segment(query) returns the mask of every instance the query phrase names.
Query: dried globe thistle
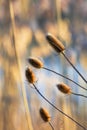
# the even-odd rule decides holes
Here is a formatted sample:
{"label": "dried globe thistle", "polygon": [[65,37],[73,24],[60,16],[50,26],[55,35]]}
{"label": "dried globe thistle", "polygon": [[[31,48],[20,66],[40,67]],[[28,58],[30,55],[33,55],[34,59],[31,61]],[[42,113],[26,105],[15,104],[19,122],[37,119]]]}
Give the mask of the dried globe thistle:
{"label": "dried globe thistle", "polygon": [[33,67],[38,68],[38,69],[43,67],[43,63],[38,59],[33,57],[29,57],[31,58],[28,58],[28,61]]}

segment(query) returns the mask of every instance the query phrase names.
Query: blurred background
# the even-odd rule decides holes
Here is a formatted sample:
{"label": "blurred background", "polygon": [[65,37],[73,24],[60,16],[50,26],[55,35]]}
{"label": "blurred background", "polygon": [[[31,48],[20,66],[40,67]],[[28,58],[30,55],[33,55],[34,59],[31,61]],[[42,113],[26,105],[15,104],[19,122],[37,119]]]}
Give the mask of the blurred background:
{"label": "blurred background", "polygon": [[[26,59],[31,56],[40,58],[43,62],[46,67],[54,70],[70,78],[86,88],[87,88],[87,84],[83,81],[67,62],[63,56],[57,54],[49,45],[46,40],[45,36],[48,31],[53,34],[57,37],[62,41],[66,48],[65,53],[70,60],[85,78],[87,80],[87,1],[85,0],[53,0],[7,0],[9,1],[4,0],[0,0],[0,130],[43,130],[48,129],[46,130],[51,130],[49,124],[44,122],[41,118],[39,114],[39,108],[42,107],[46,108],[49,112],[51,116],[51,121],[53,125],[55,130],[69,130],[71,127],[71,130],[79,130],[83,128],[81,128],[73,122],[71,121],[53,108],[40,97],[32,86],[26,81],[25,74],[25,69],[28,64]],[[36,75],[37,79],[36,85],[39,90],[55,105],[60,109],[75,119],[84,126],[87,127],[87,99],[82,97],[78,97],[73,95],[65,95],[60,93],[56,88],[56,84],[62,82],[67,83],[71,87],[74,92],[83,94],[87,96],[87,92],[69,81],[62,78],[43,69],[39,70],[32,68]],[[25,105],[28,101],[28,109],[27,111]]]}

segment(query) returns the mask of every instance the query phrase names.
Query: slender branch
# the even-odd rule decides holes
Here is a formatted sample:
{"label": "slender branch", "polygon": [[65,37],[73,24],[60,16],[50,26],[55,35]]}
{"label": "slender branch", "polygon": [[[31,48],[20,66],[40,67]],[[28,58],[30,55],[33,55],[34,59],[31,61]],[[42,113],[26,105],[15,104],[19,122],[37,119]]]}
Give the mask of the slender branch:
{"label": "slender branch", "polygon": [[54,108],[65,116],[77,124],[77,125],[85,130],[87,130],[87,129],[78,122],[68,115],[61,110],[59,109],[53,104],[40,92],[35,85],[34,83],[33,85],[34,87],[40,96],[47,102]]}
{"label": "slender branch", "polygon": [[79,94],[72,92],[73,95],[81,96],[87,98],[87,96],[80,94]]}
{"label": "slender branch", "polygon": [[54,128],[52,124],[51,123],[50,121],[49,124],[51,126],[52,130],[54,130]]}
{"label": "slender branch", "polygon": [[84,81],[86,84],[87,82],[87,81],[83,76],[77,69],[71,62],[65,54],[64,52],[61,52],[62,54],[69,63],[73,68],[79,75]]}
{"label": "slender branch", "polygon": [[87,90],[87,89],[82,86],[76,82],[69,78],[59,73],[52,70],[45,67],[42,68],[46,70],[47,70],[56,74],[72,82],[77,85],[81,88],[85,90]]}

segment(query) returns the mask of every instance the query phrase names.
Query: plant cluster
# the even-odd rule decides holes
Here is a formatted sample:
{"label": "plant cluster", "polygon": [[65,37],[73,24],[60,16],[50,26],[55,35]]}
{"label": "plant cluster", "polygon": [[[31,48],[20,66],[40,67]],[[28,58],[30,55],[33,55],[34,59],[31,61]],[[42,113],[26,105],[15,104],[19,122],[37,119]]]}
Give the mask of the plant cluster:
{"label": "plant cluster", "polygon": [[[56,110],[58,111],[71,120],[84,130],[87,130],[82,124],[77,121],[67,114],[63,112],[63,111],[58,108],[50,101],[40,92],[36,86],[35,81],[36,83],[36,77],[34,73],[30,67],[31,66],[28,66],[25,71],[25,75],[28,82],[33,85],[33,86],[39,95],[47,102]],[[64,52],[65,51],[65,47],[64,46],[61,42],[60,40],[59,40],[53,35],[49,33],[46,36],[46,38],[51,47],[59,54],[62,54],[69,63],[73,68],[79,75],[84,81],[87,85],[87,81],[84,77],[79,71],[71,62]],[[29,57],[27,60],[29,64],[38,69],[44,69],[51,72],[68,80],[72,82],[79,87],[85,90],[86,92],[87,90],[87,88],[84,87],[79,84],[73,80],[55,71],[45,67],[42,61],[38,59],[33,57]],[[77,96],[81,96],[85,98],[87,98],[87,96],[85,95],[81,95],[83,94],[76,93],[71,90],[71,87],[64,83],[59,83],[61,84],[57,84],[56,86],[58,89],[60,91],[65,94],[69,95],[72,94]],[[52,129],[54,129],[50,121],[51,117],[48,112],[47,112],[45,108],[40,108],[39,113],[40,111],[40,115],[41,117],[44,121],[49,123]]]}

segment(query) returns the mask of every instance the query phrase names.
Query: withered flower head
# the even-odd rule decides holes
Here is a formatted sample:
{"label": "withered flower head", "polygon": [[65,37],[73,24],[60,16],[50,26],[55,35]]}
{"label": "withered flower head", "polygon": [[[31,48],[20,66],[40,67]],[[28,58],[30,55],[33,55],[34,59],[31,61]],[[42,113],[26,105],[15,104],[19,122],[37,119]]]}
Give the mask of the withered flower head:
{"label": "withered flower head", "polygon": [[28,62],[34,67],[39,69],[43,67],[43,63],[38,59],[33,57],[29,57],[31,58],[28,58]]}
{"label": "withered flower head", "polygon": [[62,93],[66,94],[70,94],[71,92],[71,88],[67,85],[63,83],[59,83],[61,84],[57,84],[57,87]]}
{"label": "withered flower head", "polygon": [[36,78],[32,70],[28,67],[27,67],[25,71],[25,75],[29,83],[33,84],[36,80]]}
{"label": "withered flower head", "polygon": [[42,108],[40,108],[40,112],[39,110],[41,118],[46,122],[49,122],[51,117],[50,116],[46,109]]}
{"label": "withered flower head", "polygon": [[50,45],[54,48],[56,52],[60,53],[65,50],[65,49],[64,45],[61,43],[62,42],[58,40],[55,36],[50,33],[47,33],[46,38]]}

